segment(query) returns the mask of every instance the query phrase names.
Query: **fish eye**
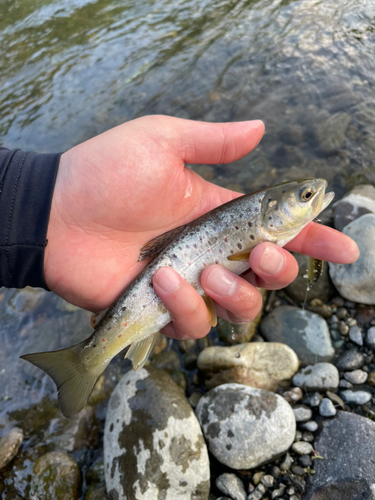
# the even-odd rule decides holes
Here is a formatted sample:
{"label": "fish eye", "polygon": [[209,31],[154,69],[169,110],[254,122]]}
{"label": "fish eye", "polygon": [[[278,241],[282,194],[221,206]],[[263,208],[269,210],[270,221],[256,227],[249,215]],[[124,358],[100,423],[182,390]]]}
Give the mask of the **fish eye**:
{"label": "fish eye", "polygon": [[312,198],[313,194],[313,189],[311,188],[305,188],[301,191],[300,196],[301,200],[304,201],[308,201]]}

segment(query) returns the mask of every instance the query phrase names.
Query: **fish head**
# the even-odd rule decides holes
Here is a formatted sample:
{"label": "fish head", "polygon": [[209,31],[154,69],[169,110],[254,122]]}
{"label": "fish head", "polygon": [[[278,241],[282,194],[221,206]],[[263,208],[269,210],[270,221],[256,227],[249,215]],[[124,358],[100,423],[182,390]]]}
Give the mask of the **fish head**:
{"label": "fish head", "polygon": [[275,242],[282,246],[295,237],[308,223],[318,216],[320,212],[326,208],[332,200],[334,196],[333,192],[325,193],[327,185],[327,181],[323,179],[313,179],[309,180],[298,180],[280,184],[266,191],[262,201],[262,230],[267,240]]}

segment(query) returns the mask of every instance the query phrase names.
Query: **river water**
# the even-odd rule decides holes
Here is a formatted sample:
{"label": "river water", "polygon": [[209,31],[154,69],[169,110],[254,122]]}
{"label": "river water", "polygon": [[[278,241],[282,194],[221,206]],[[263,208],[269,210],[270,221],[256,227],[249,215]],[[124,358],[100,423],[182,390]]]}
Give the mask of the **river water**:
{"label": "river water", "polygon": [[[266,135],[256,150],[245,158],[231,165],[193,166],[205,178],[223,186],[248,192],[280,181],[309,176],[325,177],[339,196],[359,182],[375,182],[375,4],[370,0],[142,0],[55,0],[2,0],[0,22],[0,145],[43,152],[63,151],[118,124],[139,116],[158,113],[197,120],[220,121],[262,119],[266,126]],[[39,402],[47,395],[54,397],[54,386],[39,371],[19,360],[19,355],[30,350],[57,349],[71,344],[89,333],[88,314],[72,307],[48,292],[0,290],[0,427],[7,430],[23,418],[17,411]],[[27,486],[19,485],[18,492],[22,494]]]}

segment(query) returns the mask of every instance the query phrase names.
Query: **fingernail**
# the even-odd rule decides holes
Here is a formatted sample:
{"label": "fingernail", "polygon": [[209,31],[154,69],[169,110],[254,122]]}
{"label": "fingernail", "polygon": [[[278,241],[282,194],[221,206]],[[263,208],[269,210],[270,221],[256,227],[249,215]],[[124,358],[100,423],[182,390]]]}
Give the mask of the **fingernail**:
{"label": "fingernail", "polygon": [[220,295],[225,296],[232,295],[236,287],[236,283],[235,278],[231,273],[220,267],[214,267],[211,271],[207,279],[207,287],[213,292]]}
{"label": "fingernail", "polygon": [[260,260],[259,265],[260,269],[265,272],[269,274],[275,274],[279,272],[283,266],[284,261],[284,257],[280,250],[275,247],[276,246],[269,245],[264,251]]}
{"label": "fingernail", "polygon": [[177,289],[180,284],[179,278],[174,271],[166,267],[158,270],[154,278],[158,286],[164,290],[164,291],[169,293]]}

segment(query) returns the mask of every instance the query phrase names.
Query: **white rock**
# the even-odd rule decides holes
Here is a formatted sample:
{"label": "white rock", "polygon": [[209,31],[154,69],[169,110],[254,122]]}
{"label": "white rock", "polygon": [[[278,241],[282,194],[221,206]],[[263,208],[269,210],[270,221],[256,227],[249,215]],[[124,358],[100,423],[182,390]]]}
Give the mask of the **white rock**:
{"label": "white rock", "polygon": [[344,375],[345,379],[351,383],[356,385],[365,383],[368,377],[368,373],[362,370],[358,369],[353,371],[344,373]]}
{"label": "white rock", "polygon": [[331,417],[336,415],[336,410],[331,400],[327,398],[323,398],[320,404],[319,408],[319,412],[321,416],[327,417]]}
{"label": "white rock", "polygon": [[293,378],[293,383],[294,385],[302,388],[307,391],[318,391],[335,390],[339,384],[339,373],[337,368],[330,363],[316,363],[318,364],[307,366],[304,368],[297,374]]}

